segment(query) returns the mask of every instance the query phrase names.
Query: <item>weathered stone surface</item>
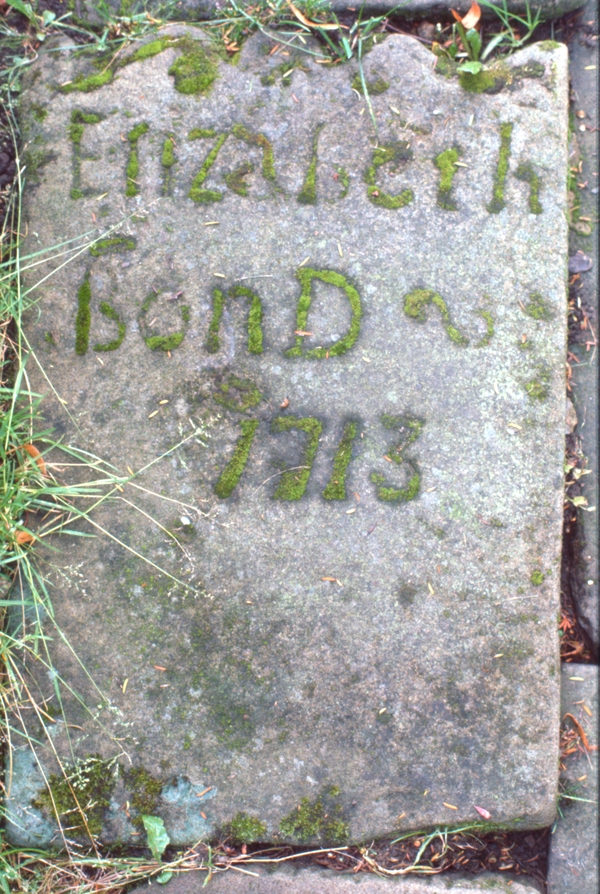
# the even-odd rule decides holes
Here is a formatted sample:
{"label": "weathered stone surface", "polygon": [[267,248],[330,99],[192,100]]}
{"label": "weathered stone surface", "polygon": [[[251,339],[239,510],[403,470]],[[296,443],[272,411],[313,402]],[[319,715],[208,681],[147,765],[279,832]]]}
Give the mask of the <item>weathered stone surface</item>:
{"label": "weathered stone surface", "polygon": [[[475,804],[490,811],[494,822],[533,827],[553,820],[557,785],[558,679],[557,635],[564,424],[566,220],[566,50],[555,45],[536,45],[510,59],[490,94],[474,94],[434,71],[432,54],[410,38],[394,37],[375,47],[365,61],[379,144],[351,66],[328,69],[305,55],[267,56],[260,37],[248,43],[237,67],[219,63],[218,76],[206,94],[182,94],[182,61],[198,45],[153,45],[99,90],[60,92],[91,70],[57,51],[44,56],[23,99],[30,149],[49,153],[25,202],[32,250],[103,229],[106,240],[50,262],[26,332],[61,401],[30,362],[34,390],[46,394],[46,415],[64,439],[140,475],[94,514],[95,523],[119,539],[63,540],[49,572],[59,622],[108,700],[102,703],[68,650],[55,641],[54,662],[115,738],[112,742],[65,691],[67,721],[51,725],[53,746],[64,760],[119,757],[125,775],[106,773],[104,837],[134,841],[142,813],[160,813],[174,842],[193,842],[244,813],[255,818],[253,837],[296,841],[362,839],[429,824],[476,821]],[[12,840],[47,841],[52,827],[41,802],[21,814],[40,771],[25,751],[12,778]],[[53,683],[44,676],[38,684],[52,706]],[[54,772],[51,753],[41,750],[46,774]]]}
{"label": "weathered stone surface", "polygon": [[[548,894],[595,894],[598,890],[598,753],[595,749],[588,755],[577,753],[564,758],[565,769],[561,774],[561,785],[564,795],[560,800],[561,811],[551,838],[548,871]],[[597,746],[598,714],[598,666],[565,664],[562,671],[561,715],[570,713],[584,729],[591,745]],[[582,799],[572,801],[570,797]]]}
{"label": "weathered stone surface", "polygon": [[[307,868],[297,869],[282,867],[274,871],[267,872],[259,866],[252,864],[245,868],[258,874],[258,878],[240,874],[234,871],[212,876],[210,885],[215,894],[317,894],[374,894],[468,894],[537,894],[540,890],[530,881],[515,881],[496,874],[486,873],[476,877],[462,877],[453,873],[429,878],[407,876],[391,878],[384,878],[366,874],[353,875]],[[189,873],[177,877],[168,883],[171,894],[201,894],[206,873]],[[135,894],[141,894],[149,889],[147,885],[135,889]]]}

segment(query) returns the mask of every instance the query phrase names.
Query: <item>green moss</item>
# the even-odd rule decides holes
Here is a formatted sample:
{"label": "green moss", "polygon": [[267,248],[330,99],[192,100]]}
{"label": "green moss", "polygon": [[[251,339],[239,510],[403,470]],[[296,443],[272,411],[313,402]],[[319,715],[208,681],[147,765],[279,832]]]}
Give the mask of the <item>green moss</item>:
{"label": "green moss", "polygon": [[127,197],[132,197],[139,194],[140,190],[136,181],[139,171],[139,165],[137,144],[140,137],[149,131],[149,125],[145,122],[141,122],[126,135],[130,145],[129,158],[126,171],[127,180],[125,193]]}
{"label": "green moss", "polygon": [[531,213],[536,214],[541,214],[543,210],[539,200],[540,182],[539,175],[535,172],[532,164],[528,163],[524,163],[519,165],[515,174],[518,179],[526,182],[530,184],[529,205]]}
{"label": "green moss", "polygon": [[535,292],[530,294],[528,303],[523,306],[524,312],[530,317],[538,321],[550,322],[553,319],[554,313],[552,308],[539,292]]}
{"label": "green moss", "polygon": [[424,323],[427,319],[425,308],[429,303],[437,307],[440,312],[444,329],[451,340],[456,344],[463,347],[469,344],[468,338],[460,333],[456,327],[452,324],[447,306],[443,298],[432,290],[424,289],[416,289],[404,296],[404,310],[407,315],[418,322]]}
{"label": "green moss", "polygon": [[262,167],[262,171],[263,177],[267,180],[272,181],[276,180],[273,151],[272,145],[268,138],[263,134],[250,132],[247,128],[240,124],[236,124],[233,128],[233,135],[237,138],[251,145],[257,146],[262,149],[263,154]]}
{"label": "green moss", "polygon": [[174,152],[174,144],[173,139],[169,136],[164,141],[161,159],[161,163],[163,167],[170,167],[174,165],[176,160]]}
{"label": "green moss", "polygon": [[243,379],[231,374],[214,395],[214,400],[219,404],[227,409],[237,412],[245,412],[249,409],[258,405],[261,399],[261,393],[252,381],[248,379]]}
{"label": "green moss", "polygon": [[[368,95],[379,95],[389,90],[390,84],[381,77],[377,77],[376,79],[370,81],[365,79],[366,86]],[[364,92],[360,74],[356,74],[351,83],[352,88],[362,94]]]}
{"label": "green moss", "polygon": [[228,134],[224,133],[219,135],[215,144],[205,159],[199,171],[196,175],[192,183],[188,196],[197,203],[207,203],[221,200],[223,195],[220,191],[203,189],[202,185],[209,171],[213,165],[222,146],[227,138]]}
{"label": "green moss", "polygon": [[99,123],[104,117],[93,113],[86,113],[80,110],[73,110],[71,114],[71,122],[68,127],[68,134],[70,141],[80,146],[83,136],[86,123],[89,125]]}
{"label": "green moss", "polygon": [[46,331],[44,337],[44,339],[48,345],[52,347],[56,346],[56,342],[53,335],[51,331]]}
{"label": "green moss", "polygon": [[29,148],[23,152],[22,159],[28,182],[32,184],[39,184],[39,170],[52,159],[52,153],[48,152],[43,149],[39,149]]}
{"label": "green moss", "polygon": [[94,838],[101,834],[106,809],[110,806],[111,795],[116,785],[116,759],[106,761],[96,754],[77,762],[74,766],[66,768],[64,775],[52,774],[48,780],[48,789],[41,792],[33,802],[33,806],[55,817],[63,828],[68,830],[68,837],[87,837],[89,832]]}
{"label": "green moss", "polygon": [[491,203],[487,206],[487,210],[491,213],[499,213],[505,207],[504,196],[504,190],[511,152],[511,144],[512,132],[514,124],[506,122],[501,125],[500,132],[501,142],[496,170],[494,177],[493,196]]}
{"label": "green moss", "polygon": [[268,72],[260,77],[261,84],[264,86],[273,86],[280,77],[282,86],[287,87],[291,86],[292,80],[291,75],[296,68],[302,68],[302,60],[297,57],[276,66],[271,67]]}
{"label": "green moss", "polygon": [[321,124],[317,126],[313,140],[312,155],[302,188],[296,200],[302,204],[316,204],[317,199],[316,186],[318,155],[318,142],[319,136],[324,126],[325,125]]}
{"label": "green moss", "polygon": [[397,195],[391,195],[379,189],[376,182],[378,168],[388,163],[392,164],[392,171],[397,171],[400,164],[413,158],[413,154],[407,141],[395,141],[386,145],[373,149],[372,161],[364,176],[364,180],[367,185],[367,193],[369,198],[374,204],[387,209],[395,209],[403,207],[410,203],[414,197],[412,190],[406,189]]}
{"label": "green moss", "polygon": [[188,140],[194,140],[206,138],[212,138],[218,135],[214,129],[194,128],[188,133]]}
{"label": "green moss", "polygon": [[358,424],[353,421],[348,421],[345,426],[343,434],[334,458],[333,465],[333,471],[329,481],[322,493],[323,497],[328,500],[346,500],[346,480],[347,470],[352,457],[352,447],[358,431]]}
{"label": "green moss", "polygon": [[554,40],[544,40],[539,42],[535,45],[543,51],[548,52],[560,48],[562,44]]}
{"label": "green moss", "polygon": [[302,347],[303,337],[297,335],[294,347],[285,352],[286,357],[303,357],[309,359],[325,359],[346,353],[355,343],[360,331],[360,322],[362,315],[362,310],[360,296],[356,289],[343,275],[331,270],[324,270],[318,271],[311,268],[302,267],[295,271],[301,285],[301,293],[297,307],[296,326],[297,331],[307,331],[308,317],[311,304],[311,295],[312,281],[316,279],[343,289],[349,301],[352,311],[352,317],[350,327],[345,336],[327,348],[323,347],[314,348],[304,352]]}
{"label": "green moss", "polygon": [[59,87],[60,91],[64,93],[70,93],[75,91],[84,92],[91,92],[101,88],[112,80],[114,73],[111,68],[107,68],[105,71],[95,74],[77,76],[72,82]]}
{"label": "green moss", "polygon": [[138,48],[127,60],[127,62],[143,61],[143,60],[154,57],[162,52],[174,43],[174,39],[169,37],[165,37],[150,42]]}
{"label": "green moss", "polygon": [[421,434],[425,421],[409,414],[399,415],[382,414],[381,421],[384,427],[393,430],[399,431],[401,435],[400,441],[389,450],[387,456],[389,460],[399,465],[405,463],[410,467],[412,474],[406,486],[402,488],[397,488],[387,483],[383,475],[375,472],[371,472],[370,479],[376,486],[377,498],[385,502],[396,503],[408,502],[416,498],[420,491],[421,476],[416,462],[404,456],[405,449],[417,440]]}
{"label": "green moss", "polygon": [[131,794],[129,800],[132,813],[132,823],[139,831],[144,829],[142,816],[147,815],[154,816],[159,813],[160,798],[163,786],[163,782],[151,774],[143,768],[134,767],[122,772],[125,785]]}
{"label": "green moss", "polygon": [[222,473],[214,488],[216,495],[222,499],[228,498],[236,487],[247,463],[254,436],[259,424],[259,420],[242,420],[240,424],[242,433],[237,442],[232,458]]}
{"label": "green moss", "polygon": [[456,202],[450,195],[454,176],[456,172],[456,163],[459,157],[459,151],[455,147],[444,151],[435,158],[434,163],[440,172],[440,180],[438,186],[438,190],[437,205],[447,210],[457,210]]}
{"label": "green moss", "polygon": [[550,375],[548,371],[544,366],[540,365],[537,369],[537,376],[534,378],[524,383],[524,387],[530,399],[536,401],[544,401],[548,398],[550,390]]}
{"label": "green moss", "polygon": [[248,185],[245,179],[248,175],[252,173],[254,169],[254,165],[249,162],[245,162],[240,165],[232,172],[225,175],[225,181],[228,188],[238,195],[245,197],[248,193]]}
{"label": "green moss", "polygon": [[495,330],[494,325],[494,319],[492,315],[488,310],[481,309],[476,312],[486,323],[486,331],[484,335],[475,345],[476,348],[483,347],[489,345],[491,339],[494,335]]}
{"label": "green moss", "polygon": [[263,841],[267,833],[267,826],[256,817],[251,816],[243,812],[238,812],[229,823],[225,825],[224,830],[225,835],[230,839],[231,843],[237,846],[244,844],[248,844]]}
{"label": "green moss", "polygon": [[168,73],[174,77],[176,90],[181,93],[189,95],[207,94],[218,75],[218,66],[216,53],[201,43],[185,36],[174,43],[181,49],[182,53],[169,68]]}
{"label": "green moss", "polygon": [[334,795],[328,792],[311,802],[308,798],[303,798],[297,808],[281,820],[279,828],[281,835],[299,842],[307,842],[314,839],[325,845],[341,845],[349,840],[349,828],[342,816],[342,809],[340,805],[332,802],[332,798],[336,798],[339,794],[339,789],[334,789],[338,794]]}
{"label": "green moss", "polygon": [[[158,293],[152,292],[148,294],[141,307],[138,321],[142,335],[147,346],[152,350],[161,350],[166,353],[175,350],[182,342],[186,331],[179,331],[166,336],[160,335],[149,329],[146,325],[146,316],[151,306],[158,299]],[[185,327],[189,318],[189,309],[184,305],[180,310]]]}
{"label": "green moss", "polygon": [[[227,295],[233,298],[238,297],[245,297],[250,300],[250,308],[248,318],[248,351],[253,354],[260,354],[263,350],[262,320],[263,314],[261,301],[258,295],[248,288],[240,285],[231,288]],[[225,301],[225,295],[220,289],[213,289],[213,312],[207,336],[206,348],[209,353],[216,353],[220,347],[219,332]]]}
{"label": "green moss", "polygon": [[94,345],[94,350],[98,352],[105,352],[115,350],[119,348],[126,334],[126,326],[117,311],[110,305],[106,302],[101,302],[100,309],[101,314],[117,324],[117,337],[108,343]]}
{"label": "green moss", "polygon": [[491,93],[500,92],[506,84],[506,79],[503,74],[499,71],[491,69],[484,69],[475,74],[468,72],[459,72],[459,82],[461,86],[465,91],[478,94],[486,92]]}
{"label": "green moss", "polygon": [[345,167],[341,166],[336,166],[336,172],[338,175],[338,179],[341,184],[343,188],[339,196],[339,200],[345,198],[348,193],[349,189],[350,181],[349,175]]}
{"label": "green moss", "polygon": [[134,250],[137,244],[136,239],[132,237],[119,236],[116,236],[98,240],[90,246],[90,254],[94,257],[99,257],[110,253],[117,252]]}
{"label": "green moss", "polygon": [[32,103],[29,108],[31,113],[33,117],[37,122],[41,123],[47,118],[48,112],[46,108],[40,104],[36,103]]}
{"label": "green moss", "polygon": [[298,464],[299,468],[287,470],[282,474],[279,484],[272,498],[287,501],[297,501],[304,495],[316,454],[322,429],[321,421],[313,417],[300,418],[289,416],[287,417],[276,417],[272,424],[272,431],[278,433],[295,429],[301,430],[307,434],[307,440],[303,456]]}
{"label": "green moss", "polygon": [[89,335],[91,323],[91,296],[90,271],[87,271],[83,281],[78,290],[78,307],[75,324],[75,330],[76,334],[75,343],[75,352],[79,355],[83,355],[87,353],[89,342]]}

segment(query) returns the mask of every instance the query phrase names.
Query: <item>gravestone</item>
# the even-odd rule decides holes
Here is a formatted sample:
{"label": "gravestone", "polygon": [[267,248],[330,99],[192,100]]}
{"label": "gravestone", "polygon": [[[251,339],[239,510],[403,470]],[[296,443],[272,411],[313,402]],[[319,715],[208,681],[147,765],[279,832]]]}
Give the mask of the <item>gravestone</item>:
{"label": "gravestone", "polygon": [[[41,669],[37,683],[46,728],[31,725],[38,757],[26,746],[15,748],[8,805],[10,839],[31,844],[58,840],[44,777],[71,837],[84,831],[74,792],[91,831],[109,841],[136,842],[143,814],[161,815],[174,844],[192,843],[221,829],[239,839],[325,842],[366,839],[430,825],[475,822],[487,811],[491,823],[535,828],[553,820],[556,794],[559,673],[556,621],[559,597],[564,410],[567,100],[567,50],[551,43],[532,45],[479,77],[442,74],[432,53],[408,37],[396,36],[375,44],[364,60],[364,82],[355,64],[327,66],[313,43],[281,48],[258,35],[247,42],[236,66],[220,60],[199,29],[170,27],[102,71],[54,46],[36,65],[23,98],[30,182],[25,201],[29,251],[49,252],[26,276],[35,301],[26,326],[31,384],[61,442],[100,458],[121,478],[79,530],[95,536],[57,538],[46,572],[62,637],[47,620],[51,661],[70,689]],[[57,475],[104,478],[104,471],[69,471],[59,455]]]}

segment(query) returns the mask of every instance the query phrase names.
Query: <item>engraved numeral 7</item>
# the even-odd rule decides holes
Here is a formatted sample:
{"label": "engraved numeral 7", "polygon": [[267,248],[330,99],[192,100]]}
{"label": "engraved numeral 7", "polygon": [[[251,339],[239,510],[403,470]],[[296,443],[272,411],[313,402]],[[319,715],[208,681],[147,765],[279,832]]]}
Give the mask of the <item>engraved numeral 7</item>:
{"label": "engraved numeral 7", "polygon": [[303,431],[308,435],[304,454],[298,467],[286,470],[282,475],[280,482],[274,494],[274,499],[289,501],[297,501],[304,495],[316,454],[322,429],[322,423],[314,417],[299,418],[290,416],[288,417],[277,417],[272,424],[272,431],[276,433],[296,429]]}

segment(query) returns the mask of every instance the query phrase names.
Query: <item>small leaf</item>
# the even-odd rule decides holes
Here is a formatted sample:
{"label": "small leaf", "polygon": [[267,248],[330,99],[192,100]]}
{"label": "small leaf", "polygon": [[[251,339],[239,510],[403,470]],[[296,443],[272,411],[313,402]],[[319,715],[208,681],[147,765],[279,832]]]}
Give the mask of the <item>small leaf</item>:
{"label": "small leaf", "polygon": [[46,26],[48,25],[56,19],[56,14],[49,10],[43,10],[42,17],[43,25]]}
{"label": "small leaf", "polygon": [[168,870],[162,872],[156,879],[157,883],[163,885],[168,883],[173,876],[173,872]]}
{"label": "small leaf", "polygon": [[8,5],[10,6],[28,18],[31,22],[35,22],[35,16],[32,9],[31,5],[28,3],[24,3],[23,0],[7,0]]}
{"label": "small leaf", "polygon": [[34,542],[36,538],[28,531],[19,531],[16,535],[16,540],[17,544],[22,545]]}
{"label": "small leaf", "polygon": [[463,71],[476,75],[486,67],[479,61],[468,61],[457,67],[457,70],[461,72]]}
{"label": "small leaf", "polygon": [[147,843],[156,861],[159,862],[166,848],[171,841],[165,829],[162,818],[154,816],[147,816],[143,815],[142,819],[147,836]]}
{"label": "small leaf", "polygon": [[481,10],[477,2],[473,2],[469,10],[463,18],[459,19],[467,30],[472,29],[478,24],[481,17]]}
{"label": "small leaf", "polygon": [[490,820],[492,815],[489,811],[481,807],[474,805],[474,809],[486,820]]}
{"label": "small leaf", "polygon": [[35,461],[41,474],[45,476],[47,475],[46,465],[42,457],[40,452],[34,445],[30,444],[26,444],[22,446],[22,449],[26,451]]}
{"label": "small leaf", "polygon": [[584,507],[588,505],[587,499],[583,496],[574,496],[576,497],[570,498],[570,502],[577,507]]}
{"label": "small leaf", "polygon": [[471,29],[467,32],[466,37],[476,59],[478,59],[481,51],[482,45],[481,37],[475,29]]}

